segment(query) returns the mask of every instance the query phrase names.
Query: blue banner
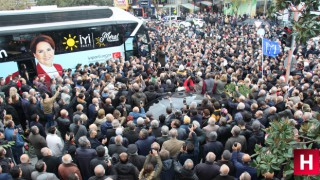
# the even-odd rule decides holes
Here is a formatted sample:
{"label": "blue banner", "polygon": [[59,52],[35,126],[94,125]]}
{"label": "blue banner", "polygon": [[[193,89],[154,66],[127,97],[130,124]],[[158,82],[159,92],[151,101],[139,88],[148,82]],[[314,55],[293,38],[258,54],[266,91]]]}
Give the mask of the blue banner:
{"label": "blue banner", "polygon": [[281,48],[278,42],[271,41],[265,38],[263,38],[262,43],[263,55],[274,57],[276,56],[280,53],[281,49]]}

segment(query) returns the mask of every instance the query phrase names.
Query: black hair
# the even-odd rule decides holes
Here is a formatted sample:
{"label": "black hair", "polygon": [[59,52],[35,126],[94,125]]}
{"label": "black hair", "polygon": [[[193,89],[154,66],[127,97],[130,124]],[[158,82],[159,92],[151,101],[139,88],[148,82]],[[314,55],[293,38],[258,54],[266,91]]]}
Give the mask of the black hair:
{"label": "black hair", "polygon": [[53,134],[55,133],[56,129],[56,127],[55,126],[51,126],[50,128],[49,126],[48,133]]}
{"label": "black hair", "polygon": [[105,154],[105,149],[102,145],[98,145],[100,146],[96,147],[97,156],[99,157],[103,157]]}
{"label": "black hair", "polygon": [[15,179],[20,177],[20,174],[21,170],[19,166],[15,166],[10,169],[10,175],[13,176],[11,177]]}
{"label": "black hair", "polygon": [[35,169],[39,172],[43,172],[44,171],[45,163],[44,161],[40,160],[35,164]]}
{"label": "black hair", "polygon": [[159,119],[160,123],[164,123],[165,122],[166,116],[163,114],[162,113],[159,117]]}

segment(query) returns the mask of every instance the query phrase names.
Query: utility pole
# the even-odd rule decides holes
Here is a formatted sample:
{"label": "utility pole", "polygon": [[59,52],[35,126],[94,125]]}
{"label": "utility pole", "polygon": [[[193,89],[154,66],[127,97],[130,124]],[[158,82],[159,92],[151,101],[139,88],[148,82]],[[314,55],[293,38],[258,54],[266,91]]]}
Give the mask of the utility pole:
{"label": "utility pole", "polygon": [[264,7],[263,16],[265,16],[266,12],[267,0],[264,0]]}
{"label": "utility pole", "polygon": [[170,17],[169,22],[169,26],[171,29],[171,12],[172,10],[170,5],[169,10],[169,19]]}
{"label": "utility pole", "polygon": [[[295,48],[296,44],[295,42],[296,36],[296,32],[293,32],[292,35],[292,40],[290,49],[288,53],[288,59],[286,69],[286,74],[285,78],[286,80],[286,84],[288,84],[289,78],[291,67],[291,61],[293,56],[293,52]],[[295,6],[292,4],[291,3],[290,8],[294,13],[293,19],[295,23],[296,22],[297,22],[299,18],[299,12],[302,12],[305,7],[305,5],[303,5],[299,7],[299,5]]]}

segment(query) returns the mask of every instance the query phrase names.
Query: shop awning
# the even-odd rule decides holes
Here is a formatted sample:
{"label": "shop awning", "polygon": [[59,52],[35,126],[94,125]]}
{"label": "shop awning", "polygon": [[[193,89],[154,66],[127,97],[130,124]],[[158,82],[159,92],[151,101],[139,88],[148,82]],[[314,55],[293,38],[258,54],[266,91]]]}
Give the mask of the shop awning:
{"label": "shop awning", "polygon": [[200,3],[206,6],[212,6],[212,3],[207,1],[201,1]]}
{"label": "shop awning", "polygon": [[193,10],[198,11],[199,9],[199,7],[192,5],[194,4],[188,3],[184,3],[186,4],[181,4],[181,6],[182,6],[193,11]]}
{"label": "shop awning", "polygon": [[213,4],[217,5],[215,4],[223,4],[224,2],[227,3],[227,2],[220,0],[214,0],[213,3]]}
{"label": "shop awning", "polygon": [[164,8],[173,8],[177,7],[177,4],[168,4],[163,7]]}

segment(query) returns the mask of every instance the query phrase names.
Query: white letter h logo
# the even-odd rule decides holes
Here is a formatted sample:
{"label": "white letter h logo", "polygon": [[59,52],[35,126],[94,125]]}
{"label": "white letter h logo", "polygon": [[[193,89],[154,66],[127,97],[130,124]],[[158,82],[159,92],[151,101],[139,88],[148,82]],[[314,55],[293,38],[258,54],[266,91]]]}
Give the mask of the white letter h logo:
{"label": "white letter h logo", "polygon": [[303,170],[304,170],[304,165],[307,164],[309,165],[309,170],[313,170],[313,158],[312,154],[309,154],[309,160],[305,160],[304,157],[304,156],[302,153],[300,156],[300,169]]}

